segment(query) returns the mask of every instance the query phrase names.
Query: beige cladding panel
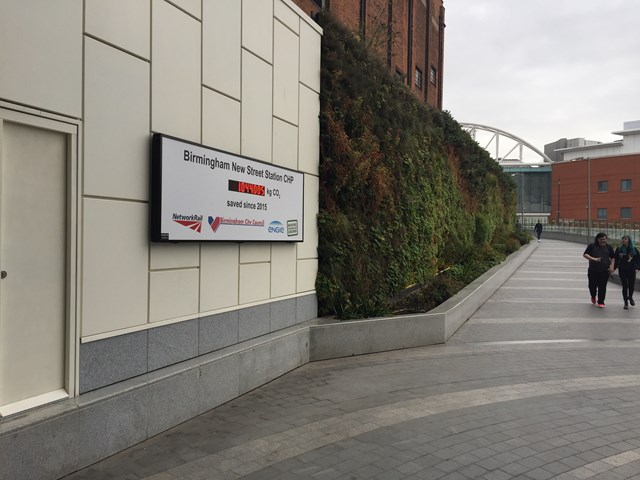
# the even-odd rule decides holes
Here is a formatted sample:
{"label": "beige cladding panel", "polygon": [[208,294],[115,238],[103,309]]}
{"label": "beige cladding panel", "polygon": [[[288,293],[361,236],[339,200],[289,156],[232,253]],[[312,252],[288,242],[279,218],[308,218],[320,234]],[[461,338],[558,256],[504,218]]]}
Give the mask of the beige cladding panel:
{"label": "beige cladding panel", "polygon": [[149,321],[153,322],[191,315],[198,313],[199,293],[199,274],[198,269],[158,271],[150,273],[150,290]]}
{"label": "beige cladding panel", "polygon": [[271,298],[289,295],[296,293],[296,244],[286,244],[275,244],[272,246],[271,267]]}
{"label": "beige cladding panel", "polygon": [[149,100],[149,63],[86,36],[85,41],[85,126],[84,130],[85,168],[84,193],[90,195],[138,200],[148,200]]}
{"label": "beige cladding panel", "polygon": [[269,63],[272,62],[273,28],[273,0],[242,0],[242,46]]}
{"label": "beige cladding panel", "polygon": [[200,287],[200,312],[206,312],[238,305],[239,279],[239,243],[208,243],[201,246]]}
{"label": "beige cladding panel", "polygon": [[288,4],[292,3],[291,1],[287,2],[280,0],[274,0],[274,17],[276,18],[295,33],[299,35],[300,27],[300,18],[297,13],[292,10]]}
{"label": "beige cladding panel", "polygon": [[297,260],[297,289],[298,293],[309,292],[315,290],[315,283],[318,266],[318,260],[316,259]]}
{"label": "beige cladding panel", "polygon": [[319,94],[300,83],[300,108],[299,131],[299,156],[298,169],[314,175],[318,175],[319,157],[319,136],[320,132],[319,123],[319,111],[320,107],[319,98]]}
{"label": "beige cladding panel", "polygon": [[0,93],[0,98],[65,115],[80,118],[82,114],[82,2],[75,0],[56,0],[55,2],[39,0],[1,0],[0,5]]}
{"label": "beige cladding panel", "polygon": [[240,153],[240,126],[241,106],[240,102],[211,90],[205,87],[203,90],[203,123],[202,140],[204,144],[223,150],[238,154]]}
{"label": "beige cladding panel", "polygon": [[191,15],[199,19],[201,18],[201,0],[168,0],[170,2]]}
{"label": "beige cladding panel", "polygon": [[272,66],[248,51],[243,50],[242,57],[243,72],[242,79],[242,111],[241,146],[242,154],[262,161],[271,162],[272,150]]}
{"label": "beige cladding panel", "polygon": [[121,0],[85,0],[85,31],[89,34],[116,46],[146,59],[150,59],[150,23],[151,19],[150,12],[151,4],[150,0],[141,1]]}
{"label": "beige cladding panel", "polygon": [[169,244],[164,244],[151,244],[150,251],[150,269],[154,270],[193,267],[199,266],[199,245],[191,243]]}
{"label": "beige cladding panel", "polygon": [[273,102],[273,115],[295,125],[298,125],[298,94],[299,50],[299,37],[279,22],[275,20],[274,25]]}
{"label": "beige cladding panel", "polygon": [[82,335],[87,336],[142,325],[147,322],[148,272],[148,256],[147,229],[148,205],[139,203],[88,198],[84,200],[83,251],[82,320]]}
{"label": "beige cladding panel", "polygon": [[298,127],[297,127],[274,117],[273,122],[273,163],[280,166],[296,170],[298,167]]}
{"label": "beige cladding panel", "polygon": [[152,78],[152,130],[197,142],[200,142],[201,116],[201,23],[163,0],[153,0],[152,39],[152,60],[151,64]]}
{"label": "beige cladding panel", "polygon": [[262,301],[269,299],[270,291],[270,263],[256,263],[254,264],[240,265],[240,272],[239,283],[240,287],[239,296],[240,304]]}
{"label": "beige cladding panel", "polygon": [[318,93],[320,92],[320,72],[321,36],[316,30],[306,23],[301,22],[300,33],[300,81],[313,90]]}
{"label": "beige cladding panel", "polygon": [[306,258],[315,258],[319,255],[317,253],[318,237],[318,231],[316,218],[319,210],[317,200],[319,197],[319,178],[311,175],[305,175],[304,204],[304,242],[298,244],[297,256],[299,259]]}
{"label": "beige cladding panel", "polygon": [[216,0],[203,2],[203,83],[209,87],[233,98],[240,99],[241,77],[241,20],[242,2],[238,0]]}
{"label": "beige cladding panel", "polygon": [[252,263],[267,262],[270,260],[270,243],[253,243],[249,242],[240,244],[240,264]]}

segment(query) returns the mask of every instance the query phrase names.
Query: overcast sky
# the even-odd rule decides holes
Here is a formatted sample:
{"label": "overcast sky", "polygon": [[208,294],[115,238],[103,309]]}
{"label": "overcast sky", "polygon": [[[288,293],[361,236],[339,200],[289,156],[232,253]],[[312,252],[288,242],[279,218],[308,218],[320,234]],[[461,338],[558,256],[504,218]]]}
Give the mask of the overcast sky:
{"label": "overcast sky", "polygon": [[640,0],[445,0],[446,18],[443,109],[450,111],[459,122],[484,124],[505,130],[523,138],[542,150],[544,145],[560,138],[584,137],[591,140],[612,141],[621,138],[610,133],[622,129],[623,121],[640,120]]}

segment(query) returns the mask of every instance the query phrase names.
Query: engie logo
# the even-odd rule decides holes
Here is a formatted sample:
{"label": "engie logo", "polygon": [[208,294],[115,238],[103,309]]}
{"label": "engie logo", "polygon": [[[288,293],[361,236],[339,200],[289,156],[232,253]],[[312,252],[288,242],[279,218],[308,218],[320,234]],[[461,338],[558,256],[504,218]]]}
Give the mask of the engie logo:
{"label": "engie logo", "polygon": [[175,212],[172,216],[172,220],[177,223],[197,232],[200,233],[201,231],[203,216],[201,215],[189,215],[175,214]]}
{"label": "engie logo", "polygon": [[268,233],[283,234],[284,232],[284,228],[283,224],[279,221],[273,221],[269,224],[268,229]]}

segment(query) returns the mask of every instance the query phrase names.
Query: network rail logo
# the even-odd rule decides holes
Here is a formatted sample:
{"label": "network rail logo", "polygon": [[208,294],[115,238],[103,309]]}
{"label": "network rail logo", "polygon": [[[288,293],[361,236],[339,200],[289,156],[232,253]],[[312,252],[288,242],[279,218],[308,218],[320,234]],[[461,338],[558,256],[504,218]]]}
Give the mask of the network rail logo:
{"label": "network rail logo", "polygon": [[202,215],[185,215],[173,213],[172,218],[173,221],[198,233],[201,233],[203,217]]}

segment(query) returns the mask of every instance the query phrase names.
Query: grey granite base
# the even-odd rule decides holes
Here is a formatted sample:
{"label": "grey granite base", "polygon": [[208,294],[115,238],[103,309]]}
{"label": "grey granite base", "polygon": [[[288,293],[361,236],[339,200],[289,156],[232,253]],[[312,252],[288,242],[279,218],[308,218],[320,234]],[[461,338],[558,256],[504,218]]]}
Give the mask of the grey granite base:
{"label": "grey granite base", "polygon": [[122,381],[234,345],[314,319],[317,315],[317,299],[315,293],[301,297],[273,302],[268,304],[245,308],[230,312],[208,316],[173,324],[156,327],[145,331],[126,334],[80,345],[80,390],[81,394]]}

